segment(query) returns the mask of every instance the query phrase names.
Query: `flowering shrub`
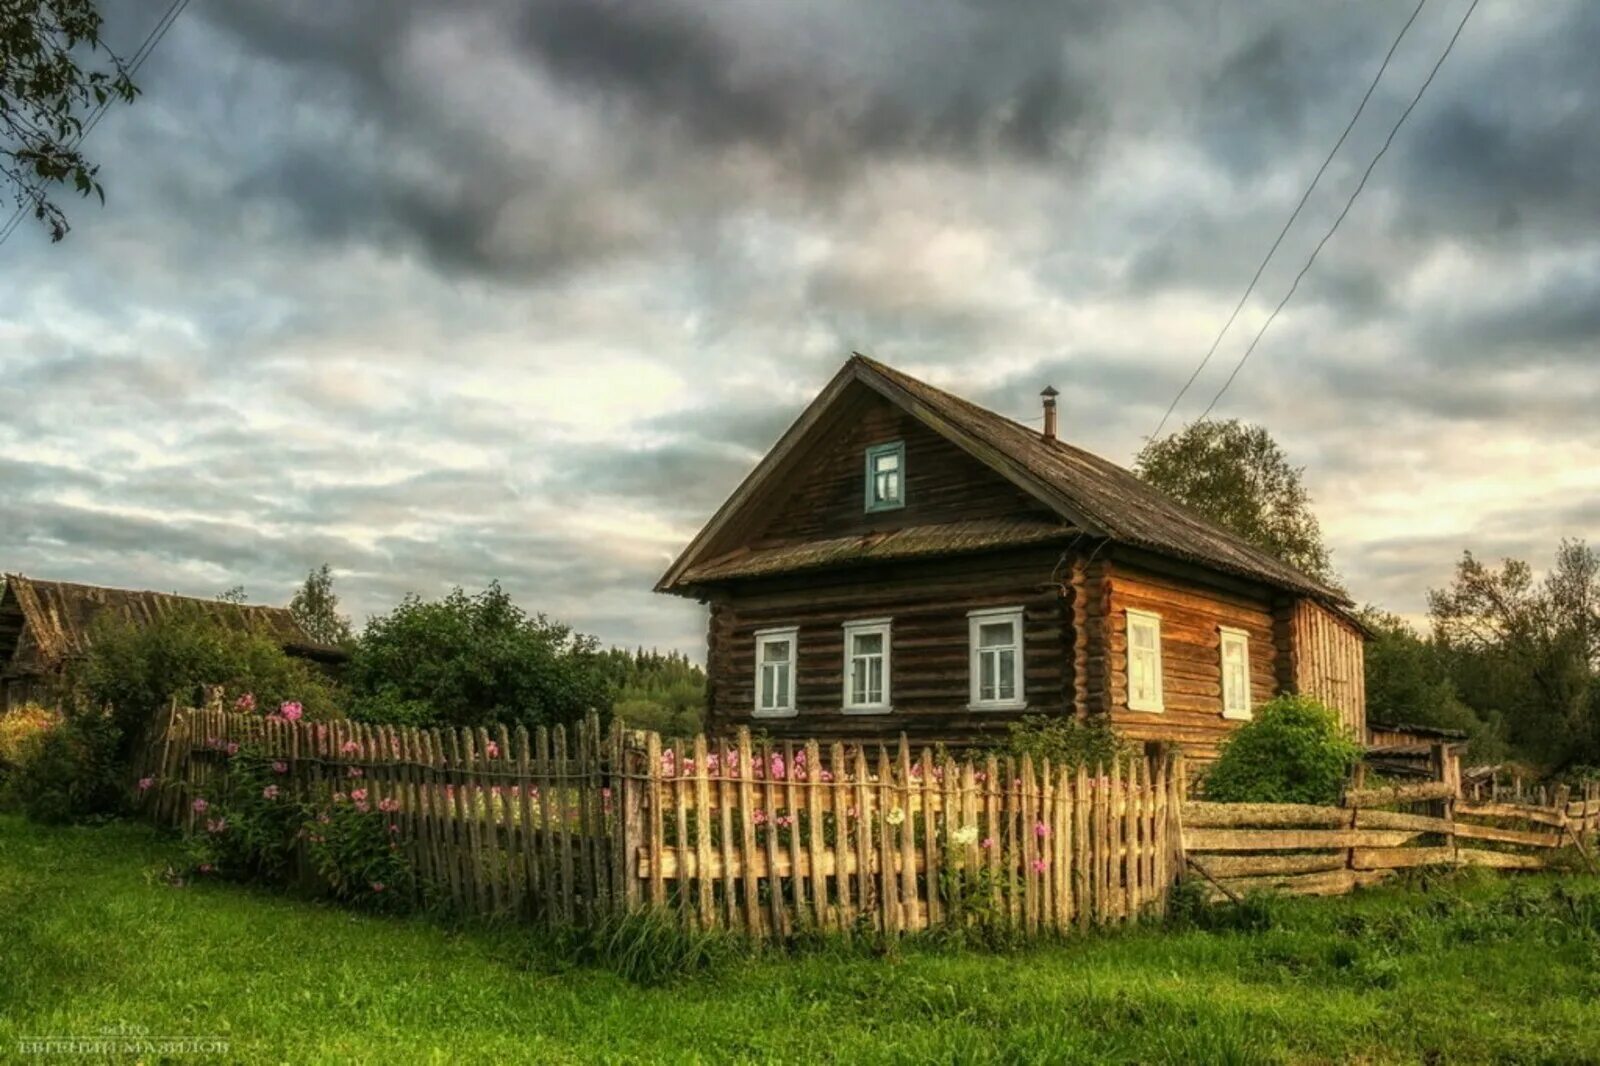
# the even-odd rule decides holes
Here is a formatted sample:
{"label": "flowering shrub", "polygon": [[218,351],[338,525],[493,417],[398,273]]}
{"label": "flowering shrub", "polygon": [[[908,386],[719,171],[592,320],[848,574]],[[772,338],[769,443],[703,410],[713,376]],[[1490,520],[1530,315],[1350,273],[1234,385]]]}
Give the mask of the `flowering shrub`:
{"label": "flowering shrub", "polygon": [[62,823],[105,817],[116,813],[122,807],[123,791],[119,754],[122,734],[111,714],[97,709],[84,709],[66,715],[56,726],[35,735],[23,748],[21,760],[6,774],[7,797],[31,819],[45,823]]}
{"label": "flowering shrub", "polygon": [[348,793],[334,792],[327,802],[317,806],[303,827],[313,865],[339,899],[366,907],[390,911],[403,909],[411,904],[414,884],[412,870],[401,850],[395,814],[399,806],[389,799],[372,802],[366,789],[357,788]]}
{"label": "flowering shrub", "polygon": [[198,830],[190,839],[191,856],[197,870],[240,879],[252,878],[273,882],[285,881],[290,874],[296,838],[305,817],[303,809],[282,786],[282,775],[274,769],[274,762],[254,748],[237,749],[228,757],[228,773],[219,793],[195,798],[191,804]]}
{"label": "flowering shrub", "polygon": [[1081,721],[1075,718],[1031,715],[1009,725],[1006,737],[995,749],[996,754],[1017,756],[1030,755],[1037,767],[1047,758],[1053,769],[1107,766],[1125,754],[1122,743],[1103,719]]}

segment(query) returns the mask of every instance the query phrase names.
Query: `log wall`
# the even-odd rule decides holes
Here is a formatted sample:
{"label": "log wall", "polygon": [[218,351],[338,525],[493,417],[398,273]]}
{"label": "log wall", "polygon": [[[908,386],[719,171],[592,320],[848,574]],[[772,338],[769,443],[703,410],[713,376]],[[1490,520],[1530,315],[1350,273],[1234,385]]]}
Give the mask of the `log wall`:
{"label": "log wall", "polygon": [[[1109,594],[1104,598],[1106,639],[1110,666],[1106,699],[1117,732],[1132,739],[1178,741],[1192,760],[1214,759],[1221,741],[1243,722],[1222,717],[1220,633],[1223,626],[1247,632],[1253,706],[1270,700],[1276,693],[1277,661],[1270,596],[1265,592],[1204,586],[1184,578],[1119,562],[1107,565]],[[1164,710],[1160,713],[1128,709],[1127,611],[1130,607],[1160,615]]]}
{"label": "log wall", "polygon": [[[913,738],[965,743],[1002,730],[1023,713],[1066,714],[1072,711],[1074,644],[1069,605],[1062,599],[1063,563],[1060,549],[1035,549],[739,584],[712,599],[708,646],[708,733],[722,734],[747,724],[776,737],[823,738],[895,737],[904,732]],[[1029,706],[1026,711],[969,711],[969,610],[1010,606],[1024,606],[1023,683]],[[891,617],[891,713],[842,714],[843,625],[847,620]],[[789,625],[798,625],[796,717],[753,717],[756,630]]]}

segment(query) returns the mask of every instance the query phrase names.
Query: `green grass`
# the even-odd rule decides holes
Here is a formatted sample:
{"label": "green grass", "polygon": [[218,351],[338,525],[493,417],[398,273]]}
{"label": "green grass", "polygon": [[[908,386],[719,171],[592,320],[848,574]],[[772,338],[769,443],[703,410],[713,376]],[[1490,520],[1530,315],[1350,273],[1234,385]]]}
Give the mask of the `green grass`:
{"label": "green grass", "polygon": [[173,886],[162,878],[176,846],[139,826],[47,830],[0,816],[0,1061],[15,1055],[20,1037],[93,1034],[106,1026],[142,1026],[155,1035],[216,1035],[231,1041],[231,1058],[249,1061],[490,1061],[1164,1062],[1600,1062],[1600,887],[1581,877],[1451,879],[1369,892],[1341,900],[1288,900],[1269,907],[1270,927],[1256,932],[1136,929],[997,956],[913,946],[886,957],[842,950],[734,961],[700,977],[644,988],[597,966],[581,966],[516,928],[453,930],[431,921],[374,918],[231,884]]}

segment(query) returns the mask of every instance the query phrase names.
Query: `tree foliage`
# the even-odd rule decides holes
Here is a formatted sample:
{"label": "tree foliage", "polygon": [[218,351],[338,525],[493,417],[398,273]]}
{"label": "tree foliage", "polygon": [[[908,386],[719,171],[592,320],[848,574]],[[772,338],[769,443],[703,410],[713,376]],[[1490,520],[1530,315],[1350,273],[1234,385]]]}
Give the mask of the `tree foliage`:
{"label": "tree foliage", "polygon": [[1303,468],[1293,466],[1265,428],[1229,419],[1223,422],[1201,421],[1145,446],[1137,458],[1134,471],[1144,480],[1213,521],[1318,580],[1331,583],[1337,580],[1302,478]]}
{"label": "tree foliage", "polygon": [[665,735],[691,735],[702,731],[706,692],[706,672],[681,653],[612,648],[601,654],[600,663],[610,689],[612,713],[633,728],[654,730]]}
{"label": "tree foliage", "polygon": [[[105,196],[97,177],[99,168],[79,148],[90,112],[114,100],[131,102],[138,92],[123,61],[101,41],[102,18],[92,0],[0,0],[0,176],[11,185],[14,203],[44,224],[54,242],[63,239],[69,228],[64,210],[52,198],[54,191],[68,185],[80,195]],[[85,65],[103,59],[101,66]]]}
{"label": "tree foliage", "polygon": [[352,641],[352,631],[349,619],[338,611],[339,600],[333,589],[333,578],[329,564],[324,564],[310,571],[304,583],[291,600],[289,609],[296,622],[311,640],[322,644],[344,646]]}
{"label": "tree foliage", "polygon": [[373,617],[355,644],[346,674],[353,716],[368,721],[429,726],[501,724],[534,726],[575,722],[589,710],[608,707],[607,683],[594,640],[540,614],[531,616],[516,606],[496,582],[472,596],[458,587],[438,602],[409,596],[389,614]]}
{"label": "tree foliage", "polygon": [[1464,701],[1454,676],[1455,658],[1433,638],[1425,638],[1400,617],[1368,606],[1360,615],[1371,633],[1364,649],[1367,713],[1368,722],[1415,725],[1460,730],[1470,738],[1469,758],[1478,764],[1501,761],[1506,755],[1500,716],[1491,709],[1480,711]]}
{"label": "tree foliage", "polygon": [[1561,543],[1553,567],[1541,582],[1524,560],[1506,559],[1497,567],[1484,564],[1469,552],[1463,554],[1449,587],[1429,592],[1433,629],[1466,703],[1504,715],[1506,739],[1524,754],[1555,769],[1600,760],[1600,560],[1595,551],[1578,539]]}
{"label": "tree foliage", "polygon": [[1225,741],[1220,756],[1204,777],[1204,798],[1219,802],[1248,802],[1326,804],[1337,803],[1351,769],[1362,754],[1359,745],[1344,732],[1334,711],[1306,696],[1281,696],[1255,709],[1253,720],[1240,727]]}

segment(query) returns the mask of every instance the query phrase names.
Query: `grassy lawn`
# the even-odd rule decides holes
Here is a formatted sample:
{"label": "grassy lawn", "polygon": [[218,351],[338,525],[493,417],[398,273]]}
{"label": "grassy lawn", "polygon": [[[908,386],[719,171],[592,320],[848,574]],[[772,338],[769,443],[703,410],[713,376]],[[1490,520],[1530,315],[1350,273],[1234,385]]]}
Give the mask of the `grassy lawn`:
{"label": "grassy lawn", "polygon": [[1587,877],[1448,879],[1331,901],[1290,901],[1271,909],[1271,926],[1253,931],[1137,929],[1002,956],[914,947],[884,959],[842,951],[736,962],[704,976],[641,988],[600,967],[575,967],[518,929],[452,930],[430,921],[373,918],[230,884],[168,885],[161,876],[174,845],[138,826],[46,830],[0,816],[0,1061],[13,1058],[23,1037],[95,1034],[107,1025],[142,1026],[153,1035],[225,1036],[237,1061],[455,1061],[1224,1062],[1600,1062],[1600,889]]}

